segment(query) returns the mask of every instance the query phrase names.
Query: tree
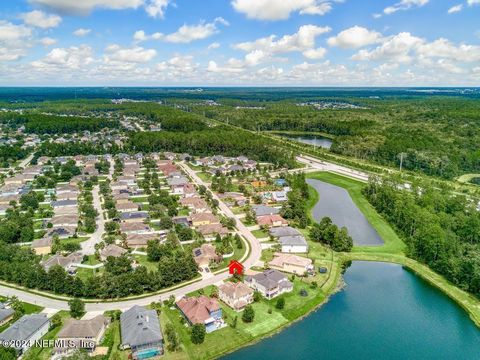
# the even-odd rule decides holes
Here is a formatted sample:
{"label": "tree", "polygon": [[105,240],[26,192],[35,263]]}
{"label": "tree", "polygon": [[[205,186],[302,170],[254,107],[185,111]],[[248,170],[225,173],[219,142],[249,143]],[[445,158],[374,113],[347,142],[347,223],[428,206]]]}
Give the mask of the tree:
{"label": "tree", "polygon": [[63,322],[61,317],[57,312],[51,319],[51,329],[56,328],[61,326]]}
{"label": "tree", "polygon": [[79,318],[84,314],[85,310],[85,305],[81,300],[77,298],[73,298],[68,302],[70,309],[70,313],[73,318]]}
{"label": "tree", "polygon": [[280,310],[284,308],[285,304],[285,299],[282,297],[277,299],[275,307]]}
{"label": "tree", "polygon": [[205,327],[203,324],[195,324],[192,326],[191,335],[191,340],[193,344],[200,344],[204,342],[206,332]]}
{"label": "tree", "polygon": [[251,305],[247,305],[244,310],[243,312],[242,319],[244,322],[249,323],[253,322],[255,315],[255,313],[253,308]]}
{"label": "tree", "polygon": [[165,328],[165,332],[168,344],[167,347],[168,350],[173,352],[177,351],[180,347],[180,341],[178,336],[173,325],[170,323],[168,323]]}

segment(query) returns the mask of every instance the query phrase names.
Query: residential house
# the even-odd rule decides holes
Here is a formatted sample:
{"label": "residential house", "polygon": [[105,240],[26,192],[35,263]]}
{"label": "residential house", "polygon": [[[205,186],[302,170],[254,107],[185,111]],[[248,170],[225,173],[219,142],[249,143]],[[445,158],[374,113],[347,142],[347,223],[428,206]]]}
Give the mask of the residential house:
{"label": "residential house", "polygon": [[255,214],[256,217],[261,216],[278,214],[280,211],[280,209],[263,205],[254,205],[253,208],[253,210]]}
{"label": "residential house", "polygon": [[48,332],[50,325],[50,321],[46,314],[31,314],[29,315],[25,315],[0,334],[0,343],[12,341],[15,343],[15,349],[18,355],[24,354],[30,347],[34,345],[35,341],[39,340]]}
{"label": "residential house", "polygon": [[130,349],[132,353],[132,359],[146,359],[162,355],[164,351],[163,346],[163,337],[158,316],[155,310],[147,310],[146,308],[136,305],[120,315],[121,339],[121,349]]}
{"label": "residential house", "polygon": [[63,239],[69,238],[75,235],[75,234],[77,230],[77,226],[76,225],[74,226],[60,226],[52,228],[47,234],[48,236],[54,238],[52,237],[58,236],[58,238]]}
{"label": "residential house", "polygon": [[31,247],[34,251],[36,255],[43,255],[50,254],[52,250],[53,239],[50,237],[42,237],[44,238],[37,239],[32,242]]}
{"label": "residential house", "polygon": [[218,222],[217,224],[211,224],[201,225],[196,228],[196,230],[206,238],[206,239],[215,238],[217,234],[223,237],[224,236],[229,234],[230,233],[229,229],[228,229]]}
{"label": "residential house", "polygon": [[307,242],[303,236],[301,235],[298,235],[294,236],[287,236],[281,237],[279,238],[279,242],[281,245],[281,251],[285,253],[307,253],[308,251],[308,246]]}
{"label": "residential house", "polygon": [[180,199],[180,204],[187,207],[197,213],[201,213],[206,211],[210,209],[209,208],[207,202],[203,199],[199,197],[193,196],[195,197],[188,197]]}
{"label": "residential house", "polygon": [[122,183],[124,183],[128,185],[134,185],[136,182],[136,177],[134,176],[121,176],[117,177],[117,182]]}
{"label": "residential house", "polygon": [[184,297],[175,303],[191,326],[192,324],[204,324],[207,333],[209,333],[225,326],[225,324],[222,318],[222,310],[218,302],[215,298],[210,298],[204,295],[197,297]]}
{"label": "residential house", "polygon": [[254,275],[249,275],[245,277],[245,283],[255,290],[259,291],[262,295],[268,299],[271,299],[284,293],[289,292],[293,290],[293,284],[289,281],[285,275],[278,271],[274,269],[270,269]]}
{"label": "residential house", "polygon": [[254,301],[253,298],[254,290],[245,284],[241,282],[234,283],[232,282],[226,282],[218,287],[219,293],[219,298],[225,303],[229,306],[236,311],[242,311],[246,306]]}
{"label": "residential house", "polygon": [[287,192],[285,191],[273,191],[272,194],[272,200],[276,202],[283,202],[288,201]]}
{"label": "residential house", "polygon": [[267,186],[267,182],[265,181],[252,181],[251,184],[254,188],[261,188]]}
{"label": "residential house", "polygon": [[153,231],[152,230],[148,225],[143,223],[144,222],[124,222],[120,223],[120,231],[127,234],[131,233],[140,234],[150,233]]}
{"label": "residential house", "polygon": [[78,191],[72,191],[68,192],[63,192],[55,195],[57,201],[66,200],[77,200],[79,194]]}
{"label": "residential house", "polygon": [[104,261],[109,257],[114,257],[116,258],[121,256],[129,252],[125,249],[121,247],[114,244],[110,244],[100,251],[100,257],[102,261]]}
{"label": "residential house", "polygon": [[58,201],[52,201],[51,204],[54,209],[61,209],[69,207],[77,207],[77,201],[75,200],[60,200]]}
{"label": "residential house", "polygon": [[198,248],[192,249],[194,259],[198,266],[202,268],[207,267],[213,262],[219,263],[223,260],[222,256],[217,254],[214,246],[210,244],[203,244]]}
{"label": "residential house", "polygon": [[52,266],[58,265],[67,270],[71,270],[76,267],[76,264],[82,263],[83,257],[82,252],[75,252],[64,256],[60,254],[54,255],[45,261],[41,263],[45,270],[49,270]]}
{"label": "residential house", "polygon": [[195,213],[190,216],[190,219],[193,227],[197,227],[203,225],[215,224],[219,224],[221,222],[220,221],[216,216],[211,213],[204,212],[202,213]]}
{"label": "residential house", "polygon": [[74,185],[66,184],[62,185],[60,185],[56,187],[56,192],[57,196],[62,193],[77,192],[78,190],[78,186]]}
{"label": "residential house", "polygon": [[57,339],[70,346],[66,347],[55,348],[55,356],[67,356],[79,349],[82,349],[90,352],[94,351],[96,347],[102,340],[106,329],[111,321],[103,315],[98,315],[95,317],[88,320],[69,319],[58,333],[57,335]]}
{"label": "residential house", "polygon": [[126,242],[128,247],[134,248],[135,247],[143,247],[147,246],[148,242],[149,241],[154,240],[159,241],[159,235],[154,233],[150,234],[141,234],[129,233],[131,234],[127,234]]}
{"label": "residential house", "polygon": [[127,190],[129,188],[127,183],[120,182],[116,181],[117,182],[112,182],[110,185],[111,190],[114,191],[123,190]]}
{"label": "residential house", "polygon": [[120,213],[133,212],[138,211],[139,207],[136,203],[129,201],[130,202],[118,203],[116,204],[116,208]]}
{"label": "residential house", "polygon": [[284,218],[277,214],[272,215],[256,216],[256,220],[259,226],[275,227],[280,226],[284,226],[288,225],[288,223]]}
{"label": "residential house", "polygon": [[0,326],[1,326],[7,323],[13,319],[15,314],[15,311],[11,308],[0,307]]}
{"label": "residential house", "polygon": [[301,233],[297,230],[291,227],[287,226],[284,226],[280,227],[273,227],[269,229],[269,234],[274,237],[281,238],[279,237],[290,236],[294,236],[301,235]]}
{"label": "residential house", "polygon": [[50,221],[54,228],[59,227],[77,227],[79,220],[78,212],[77,214],[61,215],[55,215]]}
{"label": "residential house", "polygon": [[313,272],[314,268],[313,264],[311,259],[306,258],[291,254],[275,253],[273,260],[268,263],[271,268],[276,269],[281,271],[298,275],[304,275],[308,273]]}
{"label": "residential house", "polygon": [[141,222],[145,221],[149,217],[147,212],[137,211],[135,212],[124,212],[120,214],[120,220],[123,222]]}

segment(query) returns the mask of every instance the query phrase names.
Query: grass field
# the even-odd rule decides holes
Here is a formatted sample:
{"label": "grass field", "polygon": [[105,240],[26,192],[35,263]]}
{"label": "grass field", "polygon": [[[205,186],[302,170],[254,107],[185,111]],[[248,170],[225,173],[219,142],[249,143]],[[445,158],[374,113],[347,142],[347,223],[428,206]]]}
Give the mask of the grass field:
{"label": "grass field", "polygon": [[254,230],[250,232],[257,238],[268,238],[269,236],[269,234],[265,231],[261,229],[257,229],[259,230]]}
{"label": "grass field", "polygon": [[[370,223],[373,226],[385,243],[382,247],[356,246],[352,251],[365,252],[377,252],[400,254],[404,254],[405,250],[405,245],[395,232],[383,217],[377,213],[375,209],[370,205],[368,201],[363,195],[361,191],[365,184],[359,181],[349,178],[328,172],[309,173],[306,177],[319,180],[339,186],[347,190],[354,202]],[[308,204],[311,210],[314,205],[318,201],[311,200]],[[315,200],[320,198],[317,193]],[[316,192],[312,187],[311,191]]]}

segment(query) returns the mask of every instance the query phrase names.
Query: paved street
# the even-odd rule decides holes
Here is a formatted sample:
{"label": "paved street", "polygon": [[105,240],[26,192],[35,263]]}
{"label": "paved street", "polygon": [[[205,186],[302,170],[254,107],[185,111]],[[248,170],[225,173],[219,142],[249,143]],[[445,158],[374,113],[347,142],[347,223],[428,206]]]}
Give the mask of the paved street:
{"label": "paved street", "polygon": [[81,243],[82,248],[81,251],[83,255],[93,255],[95,252],[95,244],[101,243],[104,230],[105,220],[103,216],[103,211],[101,207],[101,204],[99,190],[99,185],[95,185],[92,191],[93,199],[93,205],[99,214],[97,217],[97,227],[95,231],[91,236],[90,239],[85,241]]}

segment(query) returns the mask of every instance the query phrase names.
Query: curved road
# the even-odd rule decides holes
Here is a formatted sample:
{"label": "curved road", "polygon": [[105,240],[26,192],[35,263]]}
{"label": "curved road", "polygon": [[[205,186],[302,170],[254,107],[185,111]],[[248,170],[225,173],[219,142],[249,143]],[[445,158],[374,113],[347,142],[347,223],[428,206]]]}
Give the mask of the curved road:
{"label": "curved road", "polygon": [[[102,312],[110,310],[124,310],[128,309],[134,305],[147,305],[151,303],[166,299],[172,295],[179,298],[189,293],[220,282],[229,277],[228,271],[210,277],[161,294],[144,297],[146,298],[108,302],[96,303],[85,303],[85,310],[88,312]],[[216,194],[212,194],[214,199],[218,200],[220,210],[227,216],[236,219],[236,225],[239,233],[246,239],[250,246],[250,253],[247,259],[242,262],[246,269],[255,265],[260,259],[262,249],[259,241],[241,221],[240,222],[226,204],[221,201]],[[69,308],[67,300],[52,299],[41,295],[3,286],[0,285],[0,294],[7,296],[17,296],[20,300],[47,308],[47,309],[68,310]],[[179,164],[182,168],[192,179],[198,185],[206,185],[196,174],[194,171],[184,164]]]}

